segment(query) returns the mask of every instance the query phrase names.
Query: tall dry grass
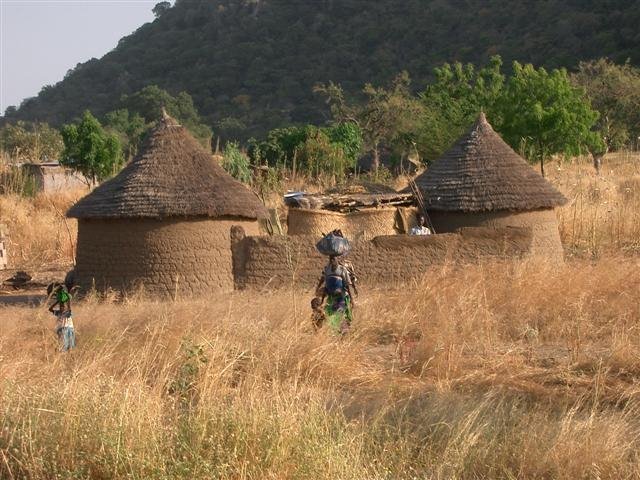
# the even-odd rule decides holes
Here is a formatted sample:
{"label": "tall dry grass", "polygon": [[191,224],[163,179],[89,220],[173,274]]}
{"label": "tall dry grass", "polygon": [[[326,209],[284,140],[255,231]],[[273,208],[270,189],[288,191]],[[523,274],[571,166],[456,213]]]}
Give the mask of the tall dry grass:
{"label": "tall dry grass", "polygon": [[74,306],[79,348],[70,354],[58,354],[52,331],[53,320],[44,308],[2,307],[0,337],[0,478],[55,478],[378,479],[461,478],[635,478],[640,475],[640,432],[638,375],[640,371],[640,283],[635,262],[606,259],[595,263],[575,261],[563,267],[534,263],[439,268],[410,288],[363,292],[353,330],[345,339],[311,331],[305,291],[256,296],[249,294],[214,295],[211,299],[163,303],[132,297],[120,303],[91,298]]}
{"label": "tall dry grass", "polygon": [[39,194],[32,198],[27,198],[16,194],[0,195],[0,223],[7,225],[7,248],[10,268],[27,270],[48,268],[54,266],[67,266],[73,264],[77,231],[77,222],[73,219],[67,219],[65,215],[66,211],[83,193],[79,192],[48,194]]}
{"label": "tall dry grass", "polygon": [[[91,297],[73,306],[79,347],[70,354],[57,353],[52,318],[44,308],[0,307],[0,479],[92,478],[319,479],[526,478],[640,478],[639,374],[640,370],[640,310],[637,248],[640,176],[634,158],[607,157],[603,174],[597,178],[587,162],[557,165],[549,177],[571,200],[558,212],[562,237],[570,259],[563,267],[540,263],[498,264],[461,268],[447,265],[433,270],[424,280],[400,289],[365,291],[358,304],[354,330],[345,338],[335,338],[326,332],[312,333],[308,317],[308,293],[297,290],[257,296],[243,293],[167,303],[155,302],[136,295],[119,302]],[[26,265],[42,265],[71,258],[67,228],[60,214],[73,199],[11,196],[0,197],[0,213],[12,232],[13,254]]]}
{"label": "tall dry grass", "polygon": [[4,152],[0,152],[0,223],[7,227],[7,237],[6,241],[10,268],[30,270],[47,268],[53,266],[67,266],[73,263],[77,229],[75,220],[65,218],[66,210],[87,192],[82,190],[48,194],[36,193],[34,181],[21,169],[13,166],[12,161]]}
{"label": "tall dry grass", "polygon": [[627,254],[636,254],[640,252],[640,154],[628,152],[607,155],[604,161],[601,176],[596,174],[588,159],[576,159],[570,164],[558,163],[549,169],[549,178],[568,198],[569,202],[565,207],[558,209],[559,226],[563,243],[568,254],[595,257],[604,253],[619,252]]}

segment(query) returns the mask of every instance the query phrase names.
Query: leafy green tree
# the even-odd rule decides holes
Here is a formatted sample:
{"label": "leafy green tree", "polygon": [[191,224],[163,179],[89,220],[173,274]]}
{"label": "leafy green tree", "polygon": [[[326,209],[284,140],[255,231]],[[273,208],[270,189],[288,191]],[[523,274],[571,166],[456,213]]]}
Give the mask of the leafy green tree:
{"label": "leafy green tree", "polygon": [[258,164],[265,162],[271,166],[302,172],[316,176],[324,171],[338,177],[343,176],[349,168],[354,168],[361,151],[363,141],[359,127],[353,123],[338,123],[329,127],[320,128],[312,125],[275,129],[269,133],[263,142],[252,142],[249,151],[251,158]]}
{"label": "leafy green tree", "polygon": [[250,183],[252,177],[251,172],[250,159],[240,148],[237,142],[230,142],[225,146],[222,165],[228,173],[238,180],[244,183]]}
{"label": "leafy green tree", "polygon": [[51,127],[45,123],[31,123],[19,121],[14,124],[8,124],[0,129],[0,148],[17,160],[23,162],[34,162],[57,161],[63,149],[63,141],[59,131]]}
{"label": "leafy green tree", "polygon": [[148,125],[162,118],[162,111],[164,107],[168,114],[180,121],[198,140],[204,146],[210,148],[211,144],[212,131],[201,119],[189,94],[185,92],[181,92],[175,96],[155,85],[150,85],[131,95],[123,96],[120,103],[123,109],[127,109],[132,115],[140,115]]}
{"label": "leafy green tree", "polygon": [[349,167],[353,166],[353,161],[349,159],[342,146],[337,143],[333,143],[327,133],[321,129],[316,128],[307,130],[308,136],[296,152],[296,157],[298,169],[315,178],[318,178],[325,174],[331,175],[335,178],[341,179],[344,175]]}
{"label": "leafy green tree", "polygon": [[232,140],[237,140],[242,138],[247,128],[245,124],[239,119],[232,116],[223,118],[215,124],[217,134],[221,136],[223,139]]}
{"label": "leafy green tree", "polygon": [[81,119],[78,123],[63,126],[62,133],[64,148],[60,163],[81,173],[90,185],[107,178],[116,173],[122,164],[123,160],[120,141],[116,135],[106,132],[99,122],[89,111],[85,111]]}
{"label": "leafy green tree", "polygon": [[373,153],[373,168],[376,172],[380,165],[380,145],[386,144],[398,150],[408,149],[413,142],[422,117],[425,113],[422,105],[412,94],[410,90],[410,79],[407,72],[402,72],[392,82],[389,88],[377,87],[367,83],[363,89],[363,93],[366,100],[362,103],[347,101],[342,87],[332,82],[316,85],[314,91],[325,96],[335,121],[343,123],[354,123],[362,133],[365,151]]}
{"label": "leafy green tree", "polygon": [[537,69],[530,64],[524,65],[514,61],[513,68],[513,75],[509,77],[499,101],[498,107],[500,118],[498,129],[503,137],[512,147],[517,148],[531,161],[540,161],[541,172],[544,177],[544,161],[556,154],[567,156],[579,155],[602,147],[602,141],[597,133],[593,131],[598,118],[598,113],[592,109],[582,89],[573,86],[565,69],[555,69],[550,72],[543,68]]}
{"label": "leafy green tree", "polygon": [[110,130],[116,133],[120,138],[127,161],[131,159],[136,154],[143,137],[148,128],[143,118],[136,113],[132,114],[126,109],[120,109],[109,113],[105,117],[105,126]]}
{"label": "leafy green tree", "polygon": [[606,145],[606,150],[619,149],[628,144],[630,140],[636,140],[640,134],[640,70],[627,62],[623,64],[616,64],[607,59],[601,59],[580,63],[578,71],[571,76],[573,83],[585,89],[592,105],[600,114],[597,127]]}
{"label": "leafy green tree", "polygon": [[270,166],[283,168],[292,167],[294,157],[297,151],[307,138],[308,134],[308,129],[312,126],[294,127],[278,128],[273,130],[268,133],[266,139],[260,142],[254,140],[250,140],[249,145],[249,154],[256,164],[266,164]]}
{"label": "leafy green tree", "polygon": [[427,113],[422,116],[423,122],[420,128],[418,148],[428,160],[433,160],[442,154],[473,122],[480,111],[484,111],[495,119],[495,107],[501,96],[505,78],[501,71],[502,61],[500,56],[493,56],[488,65],[478,69],[472,64],[463,64],[459,62],[452,64],[447,63],[434,69],[435,81],[427,86],[424,92],[419,95]]}
{"label": "leafy green tree", "polygon": [[362,151],[363,145],[363,140],[362,133],[357,124],[349,122],[337,123],[329,127],[323,128],[322,131],[326,133],[331,143],[340,146],[351,167],[355,166],[358,159]]}

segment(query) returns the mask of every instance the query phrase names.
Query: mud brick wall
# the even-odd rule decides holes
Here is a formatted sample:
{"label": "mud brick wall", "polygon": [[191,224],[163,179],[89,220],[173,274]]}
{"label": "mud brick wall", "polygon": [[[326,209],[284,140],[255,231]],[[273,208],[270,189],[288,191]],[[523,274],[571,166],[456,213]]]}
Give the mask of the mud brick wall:
{"label": "mud brick wall", "polygon": [[502,228],[507,227],[530,228],[532,233],[531,255],[541,256],[558,260],[563,258],[564,252],[559,233],[556,212],[552,209],[542,209],[525,212],[510,212],[506,211],[465,213],[459,212],[430,212],[430,217],[435,227],[436,232],[443,233],[453,232],[462,227],[473,227]]}
{"label": "mud brick wall", "polygon": [[[447,262],[474,263],[487,259],[508,258],[520,258],[529,254],[532,242],[532,230],[525,228],[504,227],[500,228],[464,228],[455,233],[421,236],[394,235],[377,237],[372,240],[361,240],[353,243],[352,249],[347,258],[354,265],[361,284],[371,286],[399,285],[419,279],[433,266]],[[249,237],[234,242],[234,272],[237,289],[275,289],[291,286],[294,282],[301,288],[314,288],[327,259],[315,250],[317,236]]]}
{"label": "mud brick wall", "polygon": [[257,222],[244,219],[194,219],[188,220],[176,219],[161,221],[146,219],[130,220],[80,220],[78,227],[78,242],[74,280],[84,291],[94,286],[99,290],[110,288],[119,291],[130,291],[141,285],[147,293],[158,296],[192,296],[205,295],[221,291],[231,291],[234,287],[231,235],[232,227],[248,235],[259,235],[259,228]]}

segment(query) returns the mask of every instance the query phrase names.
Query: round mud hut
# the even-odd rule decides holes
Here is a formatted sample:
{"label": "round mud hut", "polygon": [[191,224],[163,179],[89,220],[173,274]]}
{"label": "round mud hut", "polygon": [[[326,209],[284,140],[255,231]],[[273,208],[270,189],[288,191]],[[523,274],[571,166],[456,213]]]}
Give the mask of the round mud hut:
{"label": "round mud hut", "polygon": [[237,236],[240,227],[248,235],[259,235],[258,220],[266,215],[266,210],[256,195],[225,172],[185,129],[166,116],[151,133],[139,153],[117,176],[102,184],[72,207],[66,215],[78,219],[78,235],[74,283],[85,291],[94,288],[98,290],[112,289],[125,292],[142,287],[145,293],[162,296],[195,296],[234,289],[231,229]]}
{"label": "round mud hut", "polygon": [[503,227],[510,226],[530,229],[532,234],[531,253],[556,258],[562,257],[563,252],[554,208],[566,204],[566,198],[503,141],[487,121],[485,115],[481,113],[474,125],[450,149],[415,180],[424,197],[426,207],[437,233],[448,233],[463,227]]}

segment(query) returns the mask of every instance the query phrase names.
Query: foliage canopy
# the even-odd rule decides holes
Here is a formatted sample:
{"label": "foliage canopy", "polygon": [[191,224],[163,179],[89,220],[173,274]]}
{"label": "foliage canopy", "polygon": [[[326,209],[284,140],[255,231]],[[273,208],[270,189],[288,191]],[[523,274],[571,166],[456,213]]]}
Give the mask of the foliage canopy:
{"label": "foliage canopy", "polygon": [[607,149],[618,149],[630,143],[637,147],[636,141],[640,136],[640,69],[634,67],[627,62],[619,65],[614,63],[607,59],[599,59],[580,63],[578,71],[572,75],[572,79],[575,84],[584,88],[593,106],[601,114],[598,123],[598,128],[606,144]]}
{"label": "foliage canopy", "polygon": [[13,158],[21,162],[36,162],[57,161],[64,147],[62,137],[58,131],[45,123],[32,123],[19,121],[14,124],[8,124],[0,129],[0,148],[6,152]]}
{"label": "foliage canopy", "polygon": [[173,94],[188,91],[204,120],[223,135],[223,140],[260,138],[273,128],[294,124],[323,123],[327,108],[312,92],[313,84],[335,82],[351,95],[361,95],[362,84],[388,85],[397,73],[406,70],[413,80],[413,89],[420,92],[432,77],[433,67],[452,60],[481,64],[493,55],[501,54],[508,66],[514,59],[551,69],[560,67],[575,68],[580,60],[607,57],[619,63],[630,57],[632,65],[640,65],[640,50],[637,35],[640,13],[635,2],[540,0],[517,2],[506,0],[433,1],[419,0],[378,0],[272,1],[226,0],[184,1],[170,8],[161,7],[161,15],[118,43],[117,47],[103,57],[79,64],[58,84],[43,88],[38,97],[26,100],[19,109],[6,111],[8,120],[41,120],[57,126],[77,118],[87,107],[100,119],[108,112],[124,107],[119,104],[121,95],[131,95],[152,84]]}
{"label": "foliage canopy", "polygon": [[62,128],[62,135],[64,143],[64,149],[60,163],[79,172],[86,178],[88,183],[94,184],[98,181],[101,181],[116,173],[122,163],[122,154],[120,141],[116,135],[106,132],[98,121],[89,111],[85,111],[80,122],[66,125]]}
{"label": "foliage canopy", "polygon": [[499,130],[505,140],[513,147],[520,150],[528,159],[540,161],[542,174],[544,175],[544,161],[553,155],[573,156],[600,149],[603,143],[593,129],[599,114],[592,109],[582,90],[572,85],[565,69],[558,69],[548,72],[543,68],[536,69],[531,65],[524,65],[514,62],[514,73],[509,78],[497,107],[501,119]]}

